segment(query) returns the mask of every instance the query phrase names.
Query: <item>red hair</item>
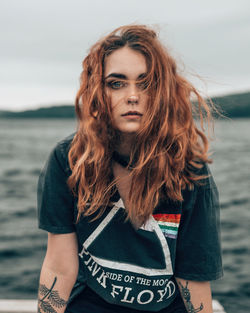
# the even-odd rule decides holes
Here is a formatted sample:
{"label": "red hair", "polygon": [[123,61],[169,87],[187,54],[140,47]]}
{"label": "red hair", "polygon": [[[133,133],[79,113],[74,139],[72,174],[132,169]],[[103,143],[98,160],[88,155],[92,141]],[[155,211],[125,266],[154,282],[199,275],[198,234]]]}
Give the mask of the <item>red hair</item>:
{"label": "red hair", "polygon": [[[95,218],[99,217],[110,203],[110,198],[115,189],[115,183],[112,173],[112,154],[119,138],[118,132],[113,129],[111,121],[111,109],[110,102],[104,91],[104,85],[103,76],[106,57],[116,50],[126,46],[143,54],[147,63],[147,75],[144,79],[149,97],[149,104],[143,117],[140,129],[136,134],[136,144],[132,147],[131,158],[134,162],[134,167],[131,171],[131,188],[129,194],[128,218],[135,224],[143,224],[149,217],[158,203],[163,187],[166,196],[175,201],[182,201],[182,189],[191,188],[201,177],[194,174],[193,169],[201,167],[201,163],[210,162],[208,158],[208,140],[203,129],[203,119],[211,120],[210,108],[197,91],[187,80],[178,73],[175,61],[158,39],[156,33],[145,25],[130,25],[118,28],[109,35],[97,42],[91,49],[88,55],[84,60],[80,88],[77,94],[75,103],[78,120],[78,130],[72,142],[68,157],[72,173],[68,181],[70,187],[78,197],[78,221],[81,214],[88,216],[95,213]],[[199,118],[202,126],[199,130],[194,121],[195,112]],[[196,111],[191,99],[196,96]]]}

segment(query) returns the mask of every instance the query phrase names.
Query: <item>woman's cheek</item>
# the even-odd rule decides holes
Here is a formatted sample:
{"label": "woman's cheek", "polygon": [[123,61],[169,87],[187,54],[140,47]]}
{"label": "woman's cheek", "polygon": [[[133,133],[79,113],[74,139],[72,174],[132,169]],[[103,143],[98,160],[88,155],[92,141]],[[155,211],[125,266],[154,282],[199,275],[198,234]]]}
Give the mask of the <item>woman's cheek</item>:
{"label": "woman's cheek", "polygon": [[120,107],[124,101],[124,94],[123,96],[122,92],[116,92],[112,94],[111,97],[111,104],[112,108],[116,109]]}

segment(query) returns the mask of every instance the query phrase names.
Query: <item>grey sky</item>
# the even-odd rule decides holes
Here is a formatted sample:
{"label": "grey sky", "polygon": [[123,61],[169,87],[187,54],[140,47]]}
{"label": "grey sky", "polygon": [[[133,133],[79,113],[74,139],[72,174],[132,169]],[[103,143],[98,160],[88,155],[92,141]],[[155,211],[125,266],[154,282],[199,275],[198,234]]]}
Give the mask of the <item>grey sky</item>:
{"label": "grey sky", "polygon": [[[81,70],[81,63],[89,47],[99,38],[120,25],[132,23],[144,23],[155,26],[159,29],[161,38],[178,61],[185,74],[202,91],[210,95],[241,91],[250,90],[250,0],[231,1],[227,0],[157,0],[153,1],[141,0],[112,1],[82,0],[0,0],[0,109],[14,109],[19,110],[33,107],[64,103],[73,103],[76,91],[79,85],[78,81]],[[204,80],[200,81],[191,73],[200,75]]]}

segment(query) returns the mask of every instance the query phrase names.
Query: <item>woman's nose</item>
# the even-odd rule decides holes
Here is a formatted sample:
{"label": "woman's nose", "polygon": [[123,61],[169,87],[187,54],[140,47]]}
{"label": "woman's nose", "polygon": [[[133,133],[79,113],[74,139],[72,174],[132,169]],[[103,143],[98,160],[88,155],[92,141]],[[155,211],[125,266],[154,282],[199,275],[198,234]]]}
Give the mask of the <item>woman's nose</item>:
{"label": "woman's nose", "polygon": [[130,95],[129,97],[128,95],[127,102],[129,104],[138,104],[139,99],[138,96],[139,95]]}
{"label": "woman's nose", "polygon": [[127,100],[128,104],[138,104],[139,100],[139,95],[136,84],[131,84],[129,87],[127,96]]}

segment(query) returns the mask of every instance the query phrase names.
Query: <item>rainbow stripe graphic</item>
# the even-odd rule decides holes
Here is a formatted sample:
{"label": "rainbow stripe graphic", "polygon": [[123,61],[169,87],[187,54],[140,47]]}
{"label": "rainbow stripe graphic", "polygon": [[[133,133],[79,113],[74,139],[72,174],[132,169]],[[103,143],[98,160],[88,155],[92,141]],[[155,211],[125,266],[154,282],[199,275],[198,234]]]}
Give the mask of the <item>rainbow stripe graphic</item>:
{"label": "rainbow stripe graphic", "polygon": [[177,237],[179,225],[181,217],[181,214],[154,214],[153,216],[154,218],[157,222],[165,237],[176,239]]}

